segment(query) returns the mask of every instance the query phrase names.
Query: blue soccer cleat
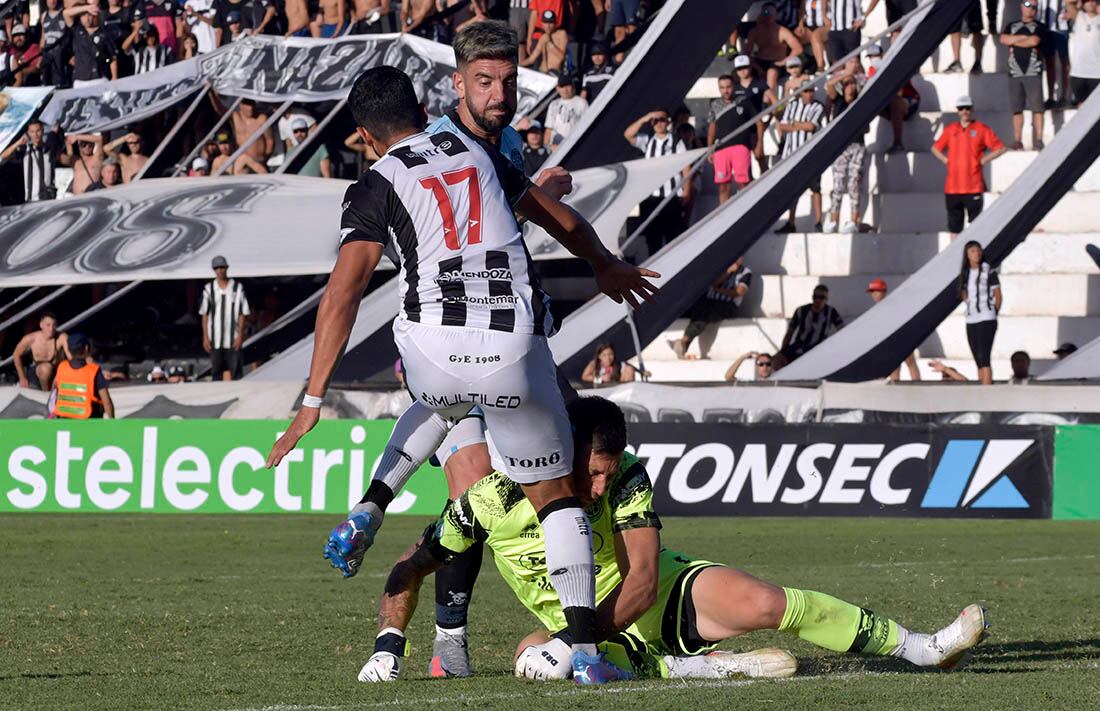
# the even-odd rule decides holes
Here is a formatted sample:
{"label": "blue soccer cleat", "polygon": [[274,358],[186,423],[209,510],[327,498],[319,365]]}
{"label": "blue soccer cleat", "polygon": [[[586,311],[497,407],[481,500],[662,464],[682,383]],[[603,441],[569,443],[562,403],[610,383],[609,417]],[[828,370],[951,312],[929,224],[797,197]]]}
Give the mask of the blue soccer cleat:
{"label": "blue soccer cleat", "polygon": [[327,541],[323,551],[323,557],[328,560],[333,567],[341,571],[345,578],[353,577],[358,571],[366,552],[373,543],[376,531],[373,518],[370,513],[362,512],[352,516],[334,528]]}
{"label": "blue soccer cleat", "polygon": [[577,650],[572,656],[573,678],[576,683],[584,685],[598,685],[616,681],[625,681],[633,679],[632,674],[607,661],[602,654],[591,656]]}

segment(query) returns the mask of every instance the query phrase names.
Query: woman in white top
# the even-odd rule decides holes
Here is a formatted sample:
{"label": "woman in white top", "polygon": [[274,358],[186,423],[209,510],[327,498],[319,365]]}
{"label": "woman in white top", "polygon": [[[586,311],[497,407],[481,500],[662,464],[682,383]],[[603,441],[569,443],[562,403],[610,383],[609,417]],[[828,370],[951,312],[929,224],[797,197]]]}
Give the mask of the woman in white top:
{"label": "woman in white top", "polygon": [[1085,101],[1091,93],[1100,83],[1100,3],[1095,0],[1066,0],[1065,7],[1066,18],[1072,23],[1072,30],[1070,34],[1070,68],[1073,102],[1075,106]]}
{"label": "woman in white top", "polygon": [[993,384],[990,360],[993,342],[997,328],[997,316],[1002,303],[1002,294],[996,270],[983,260],[983,249],[980,243],[972,240],[966,243],[959,283],[961,301],[966,305],[966,323],[968,342],[978,370],[979,378],[982,384]]}

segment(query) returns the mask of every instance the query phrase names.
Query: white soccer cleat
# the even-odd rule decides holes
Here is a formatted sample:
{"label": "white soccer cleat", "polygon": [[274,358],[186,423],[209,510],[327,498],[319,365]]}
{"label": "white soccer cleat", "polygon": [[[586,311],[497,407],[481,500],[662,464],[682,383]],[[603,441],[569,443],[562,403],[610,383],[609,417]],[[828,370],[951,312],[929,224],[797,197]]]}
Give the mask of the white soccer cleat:
{"label": "white soccer cleat", "polygon": [[971,604],[964,609],[954,622],[932,635],[930,644],[940,659],[934,663],[938,668],[949,671],[954,669],[967,657],[970,650],[988,637],[989,620],[987,610],[979,604]]}
{"label": "white soccer cleat", "polygon": [[766,648],[743,653],[737,653],[725,651],[716,651],[705,656],[713,668],[723,676],[730,678],[746,677],[751,678],[781,678],[793,676],[797,670],[797,659],[788,651],[776,648]]}

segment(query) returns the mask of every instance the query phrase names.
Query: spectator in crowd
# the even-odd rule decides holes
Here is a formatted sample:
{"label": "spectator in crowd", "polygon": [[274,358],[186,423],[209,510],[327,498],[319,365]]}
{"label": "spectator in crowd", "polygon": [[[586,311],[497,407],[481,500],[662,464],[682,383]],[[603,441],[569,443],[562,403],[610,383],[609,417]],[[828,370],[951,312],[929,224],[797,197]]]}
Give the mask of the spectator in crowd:
{"label": "spectator in crowd", "polygon": [[[892,132],[892,143],[888,150],[889,153],[900,153],[905,151],[903,139],[903,127],[905,122],[911,120],[918,114],[920,107],[920,95],[910,79],[901,87],[879,116],[890,121]],[[878,44],[870,46],[867,51],[870,65],[866,75],[869,80],[877,70],[878,63],[881,59],[882,49]]]}
{"label": "spectator in crowd", "polygon": [[69,40],[70,30],[63,13],[62,0],[46,0],[46,8],[40,19],[40,35],[39,44],[42,52],[41,71],[41,80],[43,84],[64,87],[71,83],[70,68],[66,56],[70,44]]}
{"label": "spectator in crowd", "polygon": [[528,36],[528,29],[531,18],[530,0],[508,0],[508,22],[520,40],[519,47],[519,55],[521,61],[526,58],[527,47],[526,46],[526,39]]}
{"label": "spectator in crowd", "polygon": [[549,157],[551,153],[544,144],[543,126],[537,121],[531,121],[529,126],[525,133],[525,141],[523,149],[524,168],[525,174],[529,177],[535,175]]}
{"label": "spectator in crowd", "polygon": [[98,134],[75,134],[66,137],[67,151],[61,162],[73,169],[73,180],[70,186],[70,190],[73,195],[79,195],[87,191],[91,185],[101,180],[102,163],[104,158],[102,137]]}
{"label": "spectator in crowd", "polygon": [[982,58],[984,43],[982,32],[981,0],[963,0],[969,2],[970,6],[957,31],[951,33],[950,40],[953,56],[953,61],[944,69],[945,73],[955,73],[965,71],[961,62],[961,44],[963,35],[970,37],[975,56],[975,61],[971,69],[971,73],[976,75],[982,73]]}
{"label": "spectator in crowd", "polygon": [[[888,25],[891,25],[900,20],[907,14],[917,7],[918,0],[885,0],[884,6]],[[871,0],[865,12],[865,16],[869,17],[878,4],[880,0]],[[895,39],[900,32],[900,28],[893,31],[891,35],[891,40]]]}
{"label": "spectator in crowd", "polygon": [[[149,157],[143,154],[143,140],[139,134],[130,132],[104,145],[104,151],[107,156],[117,161],[122,169],[122,181],[128,183],[139,173],[147,162]],[[126,151],[120,150],[125,143]]]}
{"label": "spectator in crowd", "polygon": [[314,18],[310,26],[310,30],[313,37],[324,38],[340,37],[346,27],[346,15],[345,0],[318,0],[317,7]]}
{"label": "spectator in crowd", "polygon": [[26,353],[30,353],[38,388],[44,391],[51,389],[56,367],[64,357],[71,357],[68,348],[68,335],[58,331],[58,320],[51,312],[44,312],[39,318],[39,329],[24,336],[17,344],[12,354],[12,358],[20,387],[27,388],[31,386],[23,360]]}
{"label": "spectator in crowd", "polygon": [[965,382],[969,380],[966,376],[962,374],[954,368],[945,364],[938,359],[934,359],[929,362],[929,366],[932,370],[941,374],[941,380],[949,382]]}
{"label": "spectator in crowd", "polygon": [[218,40],[215,30],[217,14],[215,0],[186,0],[183,4],[183,22],[187,27],[189,34],[193,35],[197,44],[196,53],[203,54],[210,52],[217,48]]}
{"label": "spectator in crowd", "polygon": [[134,74],[141,74],[161,68],[175,61],[175,53],[173,49],[161,42],[158,27],[147,22],[136,24],[132,33],[124,42],[124,47],[132,65]]}
{"label": "spectator in crowd", "polygon": [[[274,30],[276,18],[275,4],[270,0],[214,0],[213,6],[214,12],[213,22],[214,38],[217,46],[224,46],[234,40],[234,36],[238,37],[263,34],[269,30]],[[292,29],[286,36],[309,36],[309,13],[305,0],[286,0],[283,4],[283,10]],[[232,26],[231,14],[235,19],[238,27],[235,31]]]}
{"label": "spectator in crowd", "polygon": [[264,125],[268,119],[268,114],[259,108],[255,101],[247,98],[242,100],[231,116],[233,132],[237,147],[245,145],[254,134],[262,129],[264,133],[249,145],[244,154],[251,158],[264,169],[257,170],[250,166],[251,172],[267,172],[265,167],[268,160],[274,152],[274,137],[270,127],[265,129]]}
{"label": "spectator in crowd", "polygon": [[186,371],[182,365],[173,365],[168,369],[167,376],[167,382],[170,384],[186,383],[188,379]]}
{"label": "spectator in crowd", "polygon": [[[782,160],[792,155],[814,135],[823,126],[825,110],[823,105],[814,98],[815,91],[812,81],[808,79],[803,83],[799,98],[787,104],[777,128],[783,140]],[[820,232],[822,228],[822,204],[820,175],[816,175],[810,185],[812,206],[816,231]],[[796,202],[790,209],[787,222],[776,231],[790,233],[795,231]]]}
{"label": "spectator in crowd", "polygon": [[252,157],[247,151],[241,154],[234,162],[232,166],[223,169],[223,165],[227,162],[235,151],[235,145],[229,133],[222,132],[216,135],[216,140],[218,153],[210,164],[210,175],[221,174],[243,175],[252,173],[259,174],[264,174],[268,172],[265,165]]}
{"label": "spectator in crowd", "polygon": [[[689,323],[681,338],[667,340],[668,345],[681,360],[687,358],[687,351],[692,341],[712,325],[726,319],[735,318],[752,281],[752,271],[744,265],[743,255],[731,263],[723,273],[716,278],[709,288],[696,302],[687,313]],[[700,358],[705,359],[709,356],[700,340]]]}
{"label": "spectator in crowd", "polygon": [[[332,178],[332,162],[326,147],[323,142],[315,142],[316,146],[307,146],[307,150],[313,151],[311,156],[298,171],[298,175],[315,177]],[[309,131],[309,125],[303,118],[297,117],[292,121],[292,138],[288,148],[292,151],[307,138]],[[288,160],[291,153],[288,152]]]}
{"label": "spectator in crowd", "polygon": [[[641,0],[610,0],[608,15],[606,22],[612,29],[615,44],[617,45],[624,41],[628,34],[632,34],[637,30],[641,8]],[[622,64],[625,55],[620,53],[615,59],[616,63]]]}
{"label": "spectator in crowd", "polygon": [[[569,39],[567,31],[563,25],[561,11],[546,9],[540,13],[532,9],[532,22],[529,26],[526,57],[519,66],[534,67],[543,72],[562,73]],[[535,0],[536,5],[546,0]],[[562,6],[561,0],[557,0],[556,5]]]}
{"label": "spectator in crowd", "polygon": [[166,47],[170,55],[174,56],[177,50],[177,20],[182,22],[184,7],[175,0],[136,0],[134,4],[133,22],[143,21],[156,28],[157,34],[160,44]]}
{"label": "spectator in crowd", "polygon": [[1020,350],[1013,353],[1010,357],[1010,363],[1013,374],[1009,381],[1009,384],[1028,384],[1033,376],[1030,372],[1031,359],[1029,354],[1026,351]]}
{"label": "spectator in crowd", "polygon": [[159,365],[155,365],[148,375],[146,380],[150,383],[155,384],[162,384],[167,383],[168,379],[166,371]]}
{"label": "spectator in crowd", "polygon": [[212,378],[224,380],[239,379],[243,373],[242,345],[246,318],[251,312],[243,287],[239,282],[228,277],[228,263],[223,256],[215,256],[211,264],[216,277],[204,287],[199,314],[202,318],[203,346],[205,351],[211,355]]}
{"label": "spectator in crowd", "polygon": [[[685,166],[681,172],[686,181],[677,189],[675,178],[670,178],[640,204],[640,217],[643,222],[656,212],[655,216],[645,231],[647,247],[651,256],[683,231],[685,225],[683,209],[692,202],[692,183],[686,179],[690,173],[690,166]],[[657,158],[687,151],[686,146],[669,130],[670,118],[668,112],[662,109],[657,109],[644,115],[631,124],[624,133],[625,140],[641,149],[646,158]],[[638,134],[647,124],[653,132],[647,139]],[[663,208],[659,207],[670,195],[671,199]]]}
{"label": "spectator in crowd", "polygon": [[192,161],[188,175],[188,177],[204,177],[209,175],[210,169],[210,164],[203,156],[197,156]]}
{"label": "spectator in crowd", "polygon": [[823,341],[843,326],[843,320],[835,308],[828,305],[829,291],[825,284],[820,284],[813,290],[813,301],[809,304],[805,304],[797,308],[788,323],[788,327],[783,339],[780,353],[787,363],[792,362]]}
{"label": "spectator in crowd", "polygon": [[71,44],[73,72],[73,86],[78,87],[92,85],[119,78],[118,52],[113,41],[101,28],[98,4],[81,4],[67,8],[62,15],[71,29]]}
{"label": "spectator in crowd", "polygon": [[830,64],[837,64],[847,55],[857,50],[862,43],[862,29],[865,23],[864,14],[862,8],[862,0],[829,0],[827,4],[828,12],[828,26],[826,30],[826,41],[827,57]]}
{"label": "spectator in crowd", "polygon": [[1048,32],[1042,37],[1042,47],[1047,80],[1047,100],[1045,104],[1046,108],[1066,108],[1070,103],[1070,78],[1069,45],[1070,27],[1066,0],[1032,0],[1037,2],[1038,18],[1045,26]]}
{"label": "spectator in crowd", "polygon": [[993,343],[997,328],[997,318],[1003,299],[997,271],[984,261],[983,248],[978,241],[968,241],[965,247],[962,268],[959,280],[959,292],[961,301],[966,305],[966,326],[968,342],[977,367],[980,381],[984,384],[992,384],[993,380],[990,360]]}
{"label": "spectator in crowd", "polygon": [[20,23],[13,26],[11,36],[11,45],[7,58],[8,67],[14,79],[13,85],[17,87],[24,86],[36,86],[40,84],[40,74],[41,54],[39,45],[30,41],[26,26]]}
{"label": "spectator in crowd", "polygon": [[[398,20],[398,13],[393,6],[400,4],[399,0],[354,0],[351,21],[353,23],[352,34],[377,34],[394,33],[399,31]],[[519,36],[526,36],[526,29]],[[523,14],[526,15],[526,7]]]}
{"label": "spectator in crowd", "polygon": [[777,22],[777,10],[775,2],[768,2],[763,5],[755,26],[746,37],[745,46],[746,52],[764,74],[767,84],[773,93],[777,92],[780,79],[787,61],[794,57],[800,57],[804,51],[803,45],[793,31]]}
{"label": "spectator in crowd", "polygon": [[401,32],[414,34],[430,39],[436,39],[436,30],[435,23],[427,21],[437,12],[436,0],[402,0],[400,15]]}
{"label": "spectator in crowd", "polygon": [[279,137],[282,142],[284,152],[288,152],[296,145],[292,127],[297,122],[304,122],[308,132],[312,132],[317,124],[316,120],[308,110],[297,105],[293,105],[282,114],[277,123]]}
{"label": "spectator in crowd", "polygon": [[368,167],[380,158],[374,151],[373,148],[362,139],[358,132],[353,132],[345,138],[344,144],[345,148],[361,156],[364,163],[364,167]]}
{"label": "spectator in crowd", "polygon": [[106,9],[101,8],[100,21],[103,33],[111,39],[120,62],[119,76],[133,75],[133,64],[125,54],[125,50],[129,49],[129,45],[124,46],[124,42],[132,33],[136,29],[142,25],[142,19],[135,20],[136,7],[128,2],[124,4],[122,0],[107,0]]}
{"label": "spectator in crowd", "polygon": [[1053,353],[1056,357],[1057,360],[1061,361],[1078,350],[1077,346],[1069,341],[1060,345]]}
{"label": "spectator in crowd", "polygon": [[736,359],[733,362],[724,374],[724,380],[727,382],[738,382],[736,374],[745,360],[753,360],[753,376],[749,381],[763,381],[770,377],[773,372],[773,358],[770,354],[755,351],[751,351],[741,355]]}
{"label": "spectator in crowd", "polygon": [[623,382],[633,382],[637,377],[637,369],[629,363],[623,362],[618,359],[614,345],[608,341],[597,345],[594,358],[586,366],[581,377],[582,381],[596,387],[613,385]]}
{"label": "spectator in crowd", "polygon": [[1074,106],[1080,105],[1100,84],[1100,10],[1100,3],[1095,0],[1066,0],[1066,14],[1073,26],[1070,44],[1070,66],[1072,97]]}
{"label": "spectator in crowd", "polygon": [[785,99],[798,93],[802,84],[806,78],[804,74],[804,67],[802,58],[797,56],[786,59],[785,66],[787,76],[782,85],[780,98]]}
{"label": "spectator in crowd", "polygon": [[[888,290],[888,286],[885,280],[877,278],[869,283],[867,290],[875,304],[882,301]],[[921,381],[920,372],[916,360],[916,352],[910,354],[904,359],[904,364],[907,368],[909,372],[911,381]],[[900,381],[901,369],[900,365],[889,375],[889,381]]]}
{"label": "spectator in crowd", "polygon": [[[723,147],[711,154],[708,159],[714,166],[714,181],[718,186],[720,205],[732,197],[734,183],[740,191],[752,181],[752,154],[753,146],[759,138],[755,128],[744,130]],[[714,146],[717,140],[725,137],[750,120],[754,114],[752,103],[743,92],[735,97],[733,77],[723,75],[718,79],[719,98],[711,100],[708,117],[707,146]],[[748,61],[748,57],[741,55],[744,60]]]}
{"label": "spectator in crowd", "polygon": [[[859,232],[861,228],[861,213],[860,209],[863,168],[866,155],[863,133],[859,133],[848,145],[832,165],[833,182],[830,212],[823,225],[823,231],[828,234],[838,229],[845,233]],[[844,70],[833,75],[826,84],[831,119],[835,120],[855,101],[860,91],[860,84],[854,71],[854,65],[849,64]],[[843,196],[846,192],[849,199],[850,219],[841,224],[840,217]]]}
{"label": "spectator in crowd", "polygon": [[614,73],[614,66],[609,60],[608,49],[606,44],[602,42],[597,42],[592,45],[590,52],[592,67],[583,75],[581,95],[590,106],[594,102],[599,94],[612,78]]}
{"label": "spectator in crowd", "polygon": [[55,169],[58,164],[61,151],[60,145],[55,132],[46,133],[40,120],[35,119],[28,123],[27,128],[23,136],[0,154],[0,164],[14,157],[22,161],[22,173],[24,180],[24,202],[55,199],[56,195],[55,178]]}
{"label": "spectator in crowd", "polygon": [[[829,21],[827,7],[829,0],[804,0],[800,24],[795,33],[803,43],[808,42],[811,46],[813,58],[816,70],[824,70],[827,66],[826,62],[825,49],[829,34]],[[835,2],[839,0],[831,0]]]}
{"label": "spectator in crowd", "polygon": [[250,35],[250,30],[244,29],[241,12],[231,11],[227,16],[227,24],[228,32],[222,36],[226,45],[240,40]]}
{"label": "spectator in crowd", "polygon": [[58,365],[57,374],[47,406],[49,418],[84,419],[114,418],[115,413],[107,382],[99,366],[90,360],[90,344],[82,334],[72,334],[69,338],[68,348],[70,355]]}
{"label": "spectator in crowd", "polygon": [[108,188],[122,184],[122,177],[121,168],[118,162],[112,158],[108,157],[104,159],[101,167],[100,180],[93,183],[89,186],[86,192]]}
{"label": "spectator in crowd", "polygon": [[981,122],[973,119],[973,102],[968,95],[957,98],[956,105],[960,121],[947,126],[932,148],[934,156],[948,167],[945,185],[945,198],[949,230],[953,241],[964,228],[964,211],[971,224],[983,210],[985,186],[983,166],[1005,153],[1007,149],[993,130]]}
{"label": "spectator in crowd", "polygon": [[197,37],[187,32],[181,39],[178,60],[181,61],[198,57],[200,53]]}
{"label": "spectator in crowd", "polygon": [[557,86],[558,98],[553,100],[547,107],[544,142],[552,150],[556,149],[557,145],[567,138],[579,123],[582,115],[589,107],[588,102],[576,94],[576,89],[571,76],[565,75],[558,78]]}
{"label": "spectator in crowd", "polygon": [[[735,73],[733,85],[733,101],[745,101],[751,112],[750,116],[760,114],[766,106],[772,106],[778,102],[775,93],[767,83],[753,76],[751,62],[745,62],[748,58],[743,55],[734,58],[734,65]],[[756,122],[755,136],[750,130],[750,146],[762,171],[767,170],[767,164],[764,154],[764,125],[762,120]]]}
{"label": "spectator in crowd", "polygon": [[1048,28],[1037,20],[1037,0],[1025,0],[1021,5],[1021,19],[1006,24],[1000,37],[1000,44],[1009,47],[1008,62],[1010,98],[1012,107],[1014,137],[1013,150],[1022,150],[1023,111],[1031,111],[1033,132],[1032,145],[1034,150],[1043,150],[1044,106],[1042,80],[1044,66],[1042,44]]}

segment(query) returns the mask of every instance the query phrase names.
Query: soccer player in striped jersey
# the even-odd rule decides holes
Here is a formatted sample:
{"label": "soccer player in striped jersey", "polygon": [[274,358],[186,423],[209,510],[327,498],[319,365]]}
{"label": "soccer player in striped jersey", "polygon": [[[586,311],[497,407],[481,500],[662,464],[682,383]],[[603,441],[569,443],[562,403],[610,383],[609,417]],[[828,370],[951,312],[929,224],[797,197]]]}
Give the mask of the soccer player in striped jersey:
{"label": "soccer player in striped jersey", "polygon": [[[777,628],[830,651],[896,657],[920,666],[953,669],[986,635],[986,612],[980,605],[969,605],[955,621],[932,635],[910,631],[887,617],[817,591],[776,586],[734,568],[662,548],[649,474],[636,456],[626,452],[626,420],[617,405],[603,398],[589,397],[573,400],[568,407],[576,455],[572,477],[592,522],[595,551],[600,647],[619,666],[639,677],[791,676],[797,663],[785,650],[769,649],[746,653],[711,652],[723,640],[757,630]],[[519,601],[537,618],[543,628],[525,638],[517,647],[515,674],[535,679],[577,679],[579,673],[570,666],[565,619],[547,583],[548,565],[535,511],[514,482],[496,472],[473,486],[424,532],[423,539],[393,567],[380,604],[378,646],[358,676],[364,682],[397,680],[407,648],[404,632],[415,609],[418,589],[424,576],[479,539],[492,549],[498,570]]]}
{"label": "soccer player in striped jersey", "polygon": [[573,665],[595,683],[618,679],[620,671],[595,653],[594,570],[588,520],[576,497],[571,480],[572,438],[547,339],[557,324],[536,276],[512,210],[520,211],[593,267],[599,289],[617,302],[634,306],[657,293],[647,278],[660,275],[627,264],[607,251],[584,218],[529,183],[496,149],[468,131],[425,133],[426,117],[406,74],[387,66],[366,71],[354,84],[349,100],[361,136],[382,158],[346,193],[339,256],[319,308],[310,378],[302,408],[269,455],[268,466],[275,466],[318,421],[320,403],[350,332],[357,306],[386,244],[395,243],[400,257],[399,292],[402,305],[393,331],[406,371],[406,384],[416,400],[398,420],[364,500],[330,536],[324,555],[348,577],[354,575],[381,524],[385,508],[410,477],[441,444],[450,423],[465,417],[476,404],[482,408],[508,474],[530,499],[545,533],[553,574],[549,577],[568,619],[574,650]]}

